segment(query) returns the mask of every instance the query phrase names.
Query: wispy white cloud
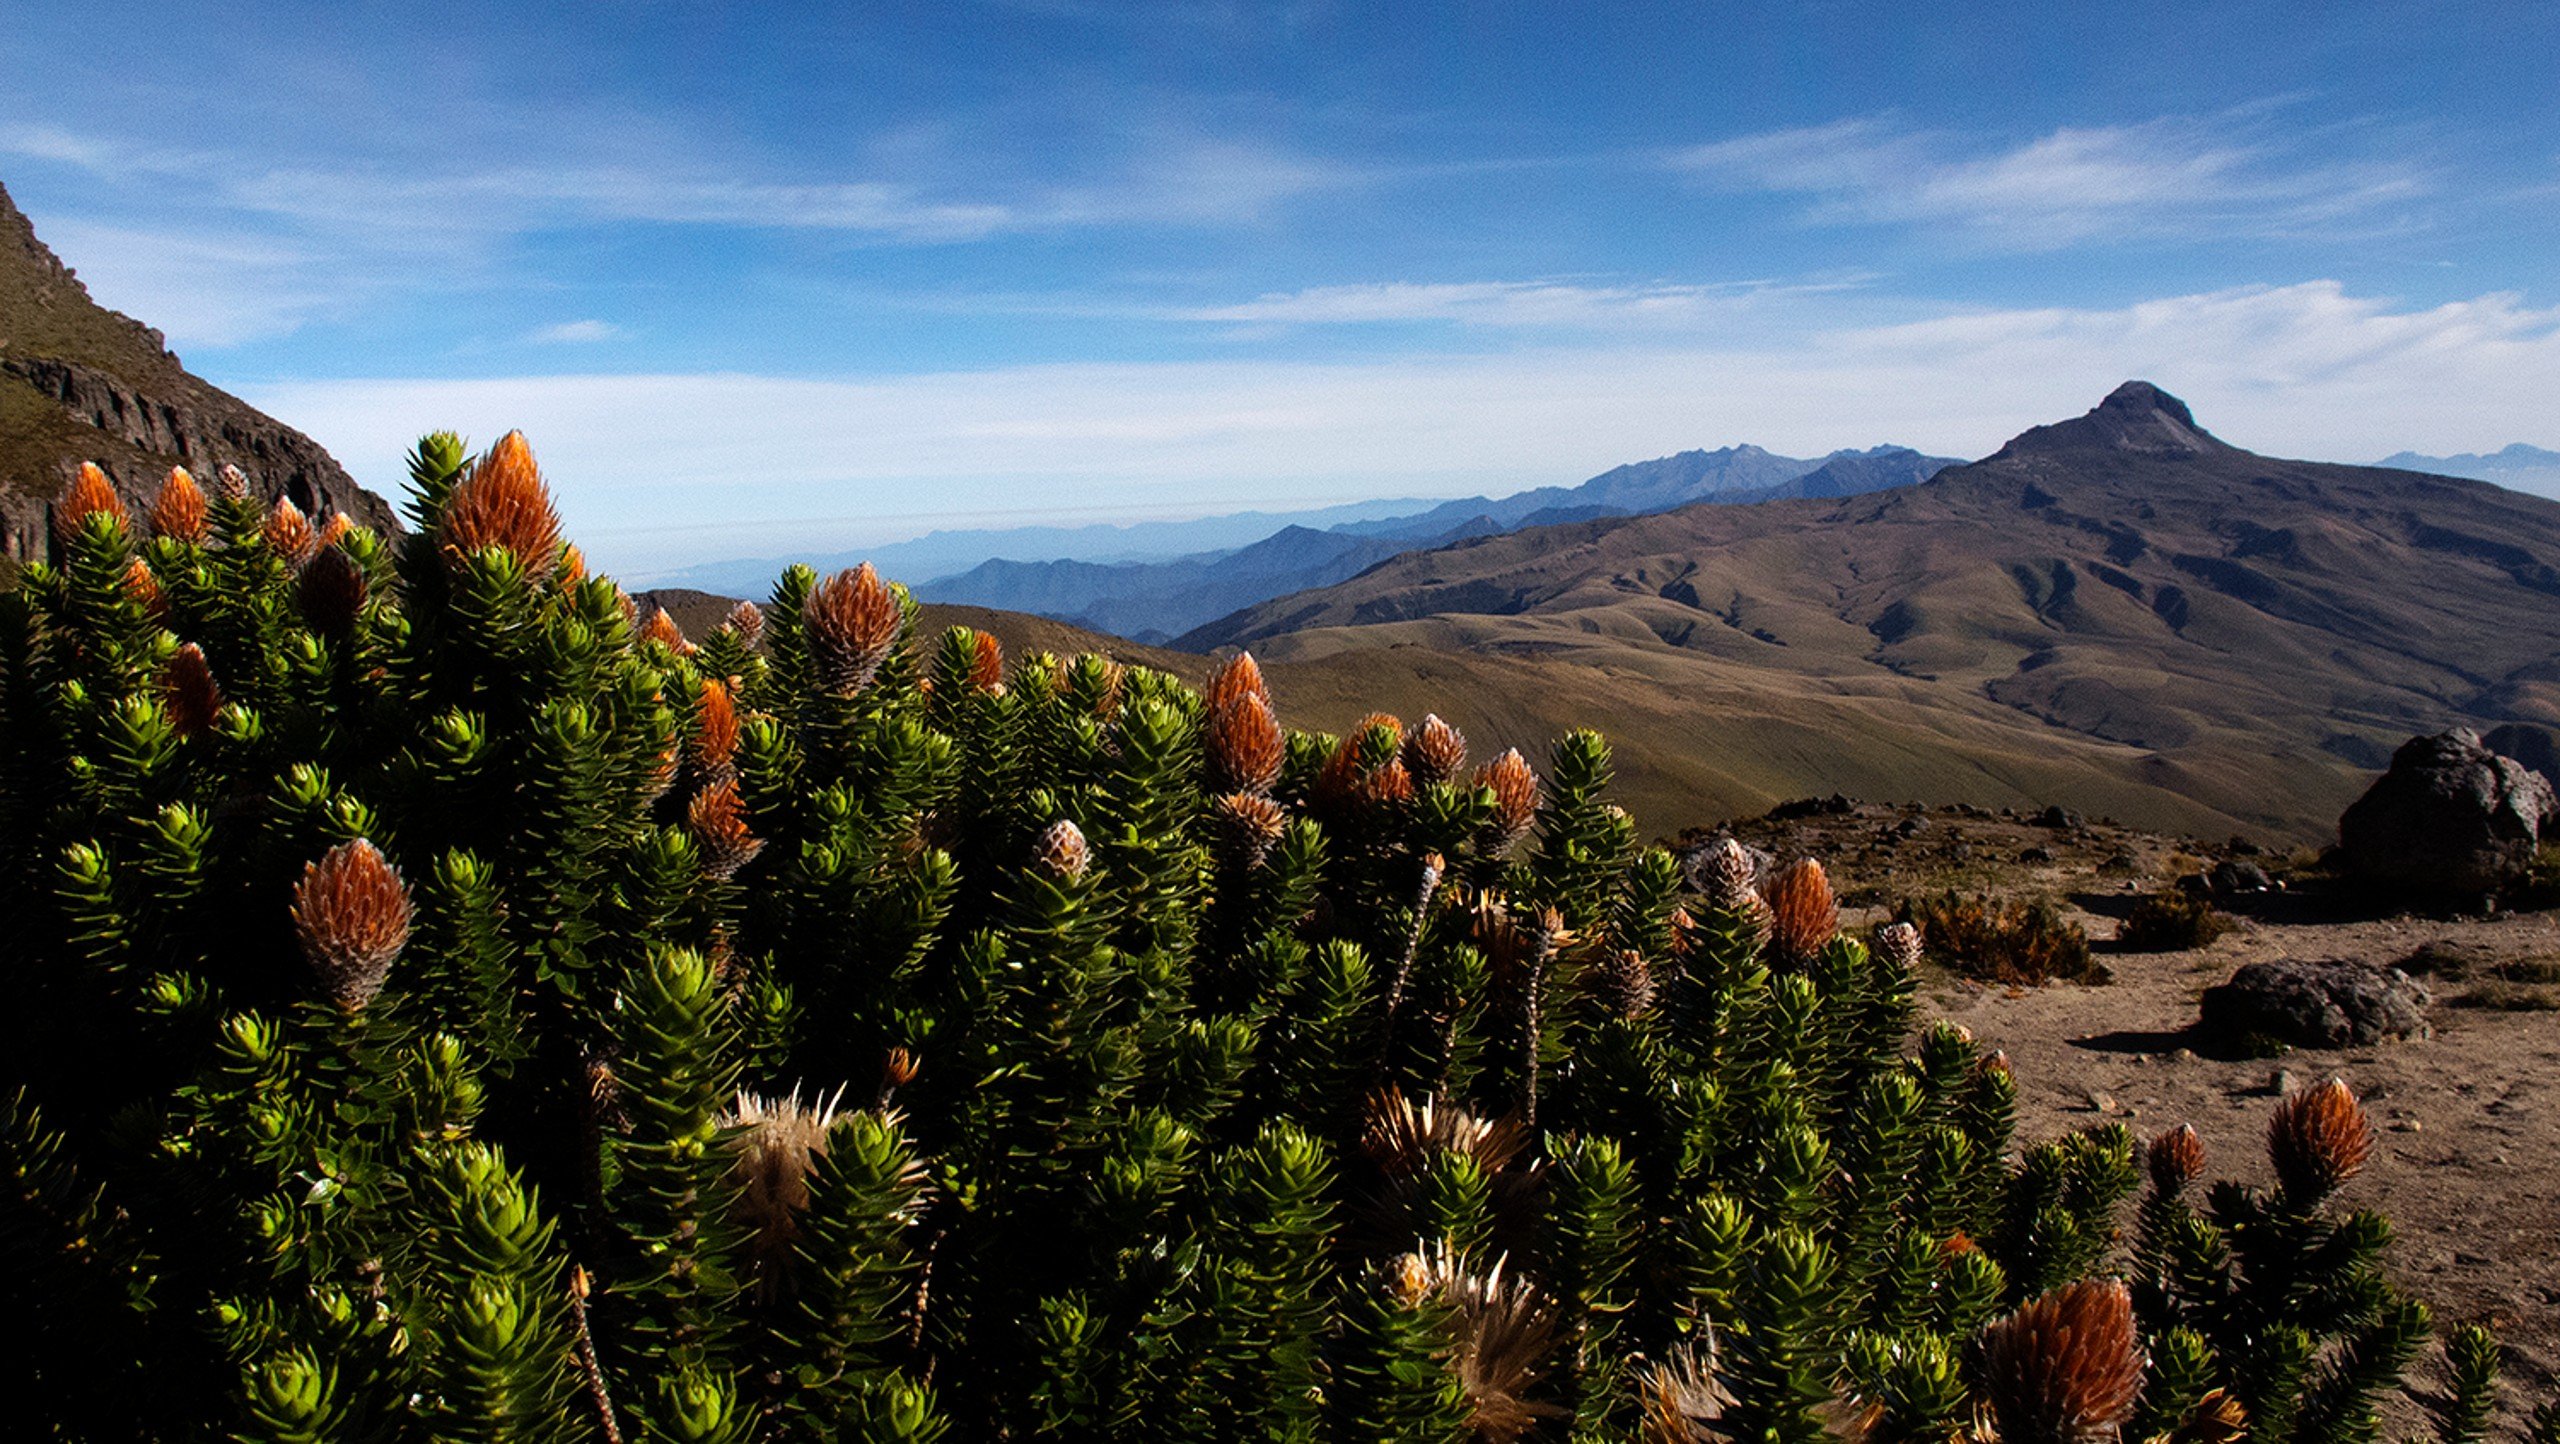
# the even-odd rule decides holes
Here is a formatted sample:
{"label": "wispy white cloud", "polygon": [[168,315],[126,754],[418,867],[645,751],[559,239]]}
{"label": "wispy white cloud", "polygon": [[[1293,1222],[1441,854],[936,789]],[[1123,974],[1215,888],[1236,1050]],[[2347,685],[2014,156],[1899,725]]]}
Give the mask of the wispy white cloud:
{"label": "wispy white cloud", "polygon": [[1682,284],[1594,285],[1557,281],[1451,283],[1386,282],[1329,286],[1266,294],[1245,302],[1194,308],[1177,313],[1182,319],[1247,324],[1322,325],[1438,321],[1474,326],[1611,329],[1692,326],[1763,298],[1855,289],[1873,278],[1859,274],[1796,282],[1748,281],[1707,285]]}
{"label": "wispy white cloud", "polygon": [[2081,412],[2126,377],[2148,377],[2185,397],[2217,435],[2267,453],[2362,461],[2407,448],[2443,453],[2560,438],[2514,435],[2515,418],[2543,415],[2560,387],[2560,314],[2500,293],[2421,310],[2321,283],[2167,297],[2123,308],[1981,310],[1890,326],[1838,329],[1752,346],[1574,347],[1324,365],[1229,362],[1037,366],[891,378],[813,379],[736,375],[568,376],[479,381],[381,380],[251,386],[250,398],[312,431],[373,485],[393,485],[402,451],[422,430],[450,425],[487,438],[517,425],[530,432],[592,557],[634,575],[716,556],[814,552],[997,517],[1166,515],[1378,495],[1459,494],[1576,481],[1614,464],[1694,446],[1750,441],[1799,454],[1892,441],[1951,455],[1982,455],[2027,426]]}
{"label": "wispy white cloud", "polygon": [[340,312],[354,301],[358,290],[309,248],[292,240],[232,229],[154,230],[45,218],[39,232],[58,254],[71,261],[100,302],[125,311],[164,331],[176,346],[226,346],[290,333],[315,319]]}
{"label": "wispy white cloud", "polygon": [[1678,150],[1667,158],[1673,168],[1714,184],[1813,197],[1806,219],[1819,223],[1909,223],[1948,230],[1973,243],[2002,249],[2046,250],[2089,241],[2170,235],[2286,235],[2347,222],[2374,225],[2384,209],[2427,193],[2428,172],[2408,160],[2310,159],[2255,109],[2210,119],[2166,118],[2138,124],[2062,128],[2009,148],[1985,150],[1942,132],[1915,131],[1875,117],[1769,132]]}
{"label": "wispy white cloud", "polygon": [[546,325],[530,332],[525,339],[533,344],[590,344],[612,340],[624,335],[622,328],[601,319],[582,319]]}

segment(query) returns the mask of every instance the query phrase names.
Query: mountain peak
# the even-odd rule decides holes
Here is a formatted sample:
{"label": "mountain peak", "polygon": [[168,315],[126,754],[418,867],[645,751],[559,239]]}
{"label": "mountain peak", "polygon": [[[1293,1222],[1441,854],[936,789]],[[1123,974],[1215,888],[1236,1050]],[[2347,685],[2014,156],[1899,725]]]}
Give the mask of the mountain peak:
{"label": "mountain peak", "polygon": [[2029,429],[2003,447],[2005,454],[2094,451],[2137,452],[2168,456],[2191,456],[2230,449],[2197,425],[2186,404],[2148,381],[2130,380],[2117,387],[2095,408],[2079,418]]}

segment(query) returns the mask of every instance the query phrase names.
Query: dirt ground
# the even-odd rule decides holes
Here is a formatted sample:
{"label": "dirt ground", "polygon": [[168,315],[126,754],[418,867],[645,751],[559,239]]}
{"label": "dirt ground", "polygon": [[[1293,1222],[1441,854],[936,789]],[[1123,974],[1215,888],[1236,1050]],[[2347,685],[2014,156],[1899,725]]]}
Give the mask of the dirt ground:
{"label": "dirt ground", "polygon": [[[2207,1177],[2271,1182],[2263,1147],[2267,1120],[2280,1092],[2342,1076],[2364,1101],[2380,1133],[2372,1163],[2341,1192],[2344,1205],[2381,1210],[2396,1231],[2388,1266],[2396,1282],[2432,1306],[2440,1326],[2487,1321],[2507,1343],[2510,1398],[2560,1398],[2560,1010],[2560,910],[2475,916],[2375,915],[2369,900],[2318,878],[2305,859],[2134,832],[2100,821],[1863,804],[1734,825],[1742,840],[1780,855],[1823,857],[1857,926],[1884,917],[1893,898],[1946,889],[2051,899],[2085,929],[2114,980],[2023,989],[1977,983],[1933,970],[1923,984],[1923,1013],[1953,1020],[2011,1056],[2020,1085],[2021,1143],[2118,1118],[2144,1137],[2191,1122],[2209,1147]],[[2217,1058],[2213,1042],[2193,1032],[2200,992],[2251,960],[2349,958],[2396,966],[2416,955],[2433,997],[2430,1035],[2368,1048]],[[2264,867],[2285,889],[2229,901],[2237,927],[2209,947],[2185,953],[2133,954],[2112,947],[2118,918],[2135,897],[2234,855]]]}

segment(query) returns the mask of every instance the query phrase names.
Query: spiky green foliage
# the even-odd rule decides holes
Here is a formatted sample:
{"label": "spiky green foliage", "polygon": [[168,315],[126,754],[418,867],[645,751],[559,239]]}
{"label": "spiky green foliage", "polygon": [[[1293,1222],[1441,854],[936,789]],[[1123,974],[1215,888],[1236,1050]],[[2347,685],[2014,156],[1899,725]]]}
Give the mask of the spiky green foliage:
{"label": "spiky green foliage", "polygon": [[[786,572],[762,613],[684,646],[572,562],[520,437],[480,457],[440,434],[412,457],[411,535],[348,534],[313,561],[246,501],[215,500],[204,533],[146,542],[108,511],[83,517],[0,603],[0,897],[17,965],[0,1045],[0,1254],[30,1338],[0,1365],[44,1433],[65,1439],[1290,1440],[1821,1438],[1853,1406],[1876,1438],[1943,1441],[1987,1414],[1976,1339],[2006,1311],[2111,1267],[2134,1144],[2115,1127],[2012,1149],[2015,1080],[1951,1027],[1915,1031],[1908,949],[1839,937],[1821,870],[1792,868],[1773,912],[1737,850],[1689,880],[1608,801],[1609,750],[1592,732],[1470,772],[1455,730],[1373,717],[1344,738],[1279,733],[1249,667],[1221,673],[1222,714],[1171,677],[1094,658],[1013,658],[965,628],[919,644],[912,599],[870,573]],[[2136,1433],[2210,1440],[2245,1403],[2256,1438],[2361,1441],[2421,1341],[2425,1315],[2380,1282],[2381,1220],[2329,1211],[2339,1158],[2300,1156],[2278,1190],[2147,1199],[2129,1266],[2154,1365]],[[2453,1341],[2440,1435],[2480,1437],[2495,1348],[2469,1332]]]}

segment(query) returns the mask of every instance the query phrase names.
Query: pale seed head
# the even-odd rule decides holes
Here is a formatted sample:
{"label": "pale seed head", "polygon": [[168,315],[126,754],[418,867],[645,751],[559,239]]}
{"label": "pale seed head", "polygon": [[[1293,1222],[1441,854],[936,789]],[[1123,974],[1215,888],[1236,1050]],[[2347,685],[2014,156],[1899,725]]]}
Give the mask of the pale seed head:
{"label": "pale seed head", "polygon": [[1071,821],[1060,819],[1044,830],[1034,844],[1032,863],[1035,870],[1057,881],[1072,882],[1081,880],[1090,868],[1092,858],[1090,846],[1080,828]]}
{"label": "pale seed head", "polygon": [[1466,767],[1468,744],[1460,731],[1434,714],[1426,714],[1415,730],[1406,737],[1403,747],[1403,762],[1417,784],[1424,787],[1456,780]]}

